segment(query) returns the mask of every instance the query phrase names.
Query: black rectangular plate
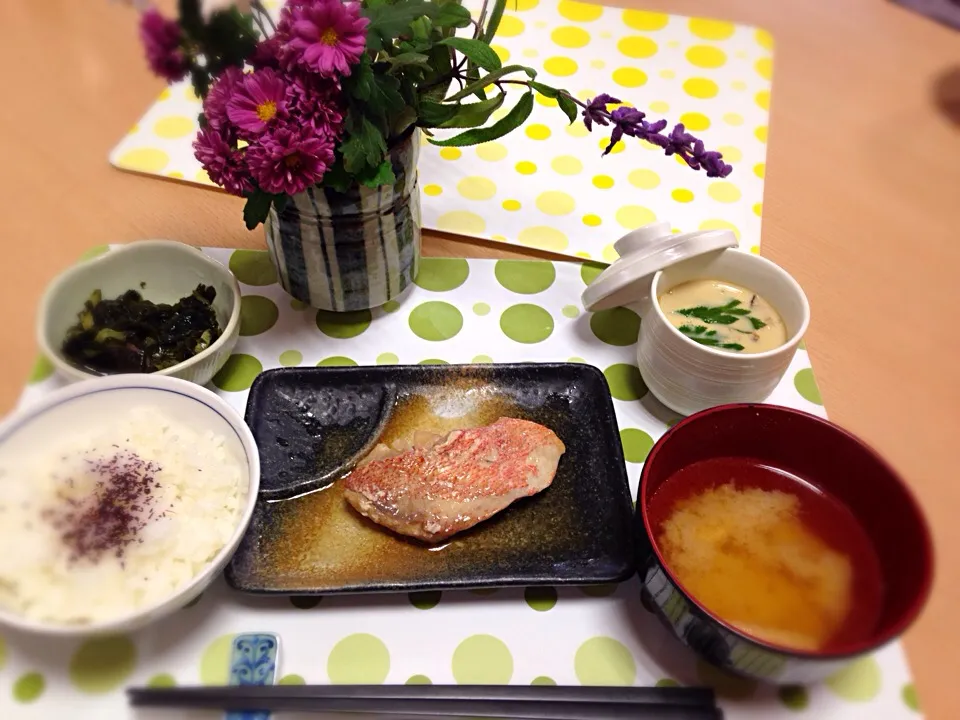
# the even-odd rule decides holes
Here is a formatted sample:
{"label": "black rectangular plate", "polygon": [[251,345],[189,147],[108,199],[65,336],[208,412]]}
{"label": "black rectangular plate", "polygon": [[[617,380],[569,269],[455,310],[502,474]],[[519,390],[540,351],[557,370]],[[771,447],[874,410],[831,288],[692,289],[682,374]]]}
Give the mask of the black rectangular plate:
{"label": "black rectangular plate", "polygon": [[[250,391],[245,419],[258,442],[261,462],[261,493],[251,524],[225,574],[229,585],[244,592],[298,595],[487,588],[520,585],[598,584],[624,581],[635,571],[631,498],[613,405],[603,373],[588,364],[548,364],[283,368],[261,373]],[[436,549],[393,533],[358,515],[344,500],[337,480],[379,440],[390,442],[419,428],[443,434],[456,427],[487,425],[502,416],[527,419],[551,428],[567,446],[551,486],[537,495],[516,502],[487,521],[453,537]]]}

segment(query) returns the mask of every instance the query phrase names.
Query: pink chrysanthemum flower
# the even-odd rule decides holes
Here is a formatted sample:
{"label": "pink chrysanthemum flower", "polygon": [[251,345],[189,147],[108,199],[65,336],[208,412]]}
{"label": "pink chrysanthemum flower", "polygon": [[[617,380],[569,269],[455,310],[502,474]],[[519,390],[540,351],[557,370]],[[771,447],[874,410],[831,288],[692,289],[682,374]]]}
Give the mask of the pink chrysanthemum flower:
{"label": "pink chrysanthemum flower", "polygon": [[287,93],[288,110],[290,114],[311,125],[319,135],[326,135],[336,138],[341,134],[344,116],[340,87],[335,81],[308,75],[298,77],[288,86]]}
{"label": "pink chrysanthemum flower", "polygon": [[245,75],[233,89],[232,96],[227,103],[226,110],[230,122],[237,127],[239,134],[250,137],[258,135],[264,131],[270,123],[285,117],[286,109],[286,84],[279,74],[270,68],[265,68]]}
{"label": "pink chrysanthemum flower", "polygon": [[334,161],[334,145],[331,137],[317,135],[311,125],[301,126],[281,126],[263,135],[247,149],[245,159],[252,174],[260,189],[269,193],[294,195],[319,182],[328,168]]}
{"label": "pink chrysanthemum flower", "polygon": [[355,2],[346,3],[341,0],[302,0],[301,2],[288,4],[284,9],[279,31],[287,37],[286,48],[287,60],[326,77],[347,76],[351,74],[351,66],[357,62],[364,51],[366,30],[369,20],[360,15],[360,4]]}
{"label": "pink chrysanthemum flower", "polygon": [[150,68],[156,74],[172,82],[181,80],[186,74],[189,68],[189,63],[181,48],[182,34],[179,24],[175,21],[167,19],[155,9],[151,8],[142,13],[140,21],[140,36]]}
{"label": "pink chrysanthemum flower", "polygon": [[276,70],[280,70],[280,55],[283,48],[283,41],[279,36],[273,35],[268,39],[260,41],[257,45],[253,53],[248,60],[251,65],[256,69],[269,68]]}
{"label": "pink chrysanthemum flower", "polygon": [[200,162],[212,181],[232,194],[242,196],[254,188],[244,158],[244,153],[226,140],[223,134],[208,126],[199,132],[193,144],[196,159]]}
{"label": "pink chrysanthemum flower", "polygon": [[228,66],[214,82],[210,88],[204,100],[203,109],[206,120],[209,125],[224,134],[230,126],[230,122],[227,111],[227,105],[233,97],[235,90],[243,80],[244,74],[240,68],[233,66]]}

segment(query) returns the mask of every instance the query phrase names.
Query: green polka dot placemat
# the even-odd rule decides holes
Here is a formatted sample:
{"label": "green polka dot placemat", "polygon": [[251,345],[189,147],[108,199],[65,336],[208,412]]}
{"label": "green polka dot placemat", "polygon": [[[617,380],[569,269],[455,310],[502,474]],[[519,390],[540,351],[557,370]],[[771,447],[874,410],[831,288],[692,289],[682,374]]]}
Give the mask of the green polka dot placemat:
{"label": "green polka dot placemat", "polygon": [[[682,123],[734,166],[734,173],[726,180],[712,180],[648,144],[627,138],[606,157],[600,157],[608,139],[600,132],[589,133],[580,121],[570,126],[554,101],[538,95],[534,110],[525,127],[497,141],[466,148],[440,148],[423,142],[419,165],[423,222],[426,227],[610,262],[616,257],[612,243],[627,231],[661,218],[672,222],[678,230],[733,228],[746,249],[759,244],[772,66],[772,38],[765,31],[721,21],[586,4],[569,0],[510,0],[493,47],[505,63],[521,63],[535,68],[544,82],[567,89],[583,100],[605,91],[654,117]],[[187,81],[170,86],[109,155],[118,168],[208,185],[212,184],[191,152],[200,105]],[[464,3],[476,11],[477,1]],[[275,11],[279,2],[267,0]]]}
{"label": "green polka dot placemat", "polygon": [[[197,600],[169,618],[137,634],[75,642],[33,638],[0,629],[0,718],[132,718],[121,689],[127,685],[226,684],[231,637],[238,632],[274,631],[282,640],[280,683],[478,683],[636,685],[708,683],[718,689],[728,718],[916,718],[919,705],[900,644],[894,643],[815,687],[770,688],[722,675],[679,647],[641,603],[636,579],[618,586],[510,589],[472,592],[426,592],[397,595],[275,598],[238,595],[219,580]],[[250,384],[261,370],[280,366],[578,360],[603,368],[613,395],[630,482],[635,492],[642,465],[653,443],[678,417],[650,397],[634,364],[634,347],[641,321],[629,308],[588,314],[580,304],[580,294],[597,270],[568,263],[425,258],[416,286],[403,300],[369,312],[333,315],[306,308],[280,290],[266,252],[217,250],[204,251],[230,267],[243,287],[241,336],[233,356],[215,380],[214,389],[242,413]],[[823,415],[823,408],[806,351],[802,348],[770,401]],[[63,382],[43,360],[33,370],[22,403],[34,401]]]}

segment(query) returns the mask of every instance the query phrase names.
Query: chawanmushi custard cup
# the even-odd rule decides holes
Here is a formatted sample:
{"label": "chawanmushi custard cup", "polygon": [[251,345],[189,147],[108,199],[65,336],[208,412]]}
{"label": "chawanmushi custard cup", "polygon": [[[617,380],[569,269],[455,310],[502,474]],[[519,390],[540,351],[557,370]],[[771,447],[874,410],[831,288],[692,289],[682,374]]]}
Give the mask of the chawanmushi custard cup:
{"label": "chawanmushi custard cup", "polygon": [[[783,269],[765,258],[740,250],[736,235],[728,229],[672,234],[668,223],[657,222],[630,232],[614,244],[621,258],[601,273],[583,292],[583,306],[592,313],[622,306],[632,308],[642,319],[637,346],[637,364],[647,388],[661,403],[683,416],[711,407],[729,403],[764,402],[783,377],[810,322],[810,307],[801,286]],[[779,340],[764,344],[753,344],[777,324],[782,334]],[[677,306],[669,302],[691,285],[701,286],[695,293],[685,292],[686,300]],[[759,315],[753,301],[768,309]]]}

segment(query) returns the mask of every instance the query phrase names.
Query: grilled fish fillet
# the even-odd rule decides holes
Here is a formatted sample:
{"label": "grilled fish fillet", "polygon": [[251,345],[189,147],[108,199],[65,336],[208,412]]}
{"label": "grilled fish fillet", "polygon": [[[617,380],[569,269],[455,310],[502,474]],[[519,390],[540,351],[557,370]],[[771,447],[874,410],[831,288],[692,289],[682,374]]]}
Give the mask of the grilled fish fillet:
{"label": "grilled fish fillet", "polygon": [[490,426],[452,431],[446,438],[419,432],[412,447],[391,448],[379,444],[363,462],[343,480],[346,499],[356,510],[373,521],[398,533],[429,542],[438,542],[489,518],[518,499],[536,494],[550,485],[565,447],[553,431],[536,423],[512,418],[501,418]]}

